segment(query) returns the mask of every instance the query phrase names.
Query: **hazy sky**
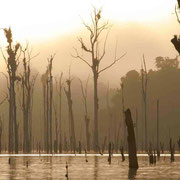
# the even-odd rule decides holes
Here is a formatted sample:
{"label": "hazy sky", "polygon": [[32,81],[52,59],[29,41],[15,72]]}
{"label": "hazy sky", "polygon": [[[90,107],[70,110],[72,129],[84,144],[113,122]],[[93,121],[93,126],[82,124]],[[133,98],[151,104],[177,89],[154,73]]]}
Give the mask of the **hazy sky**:
{"label": "hazy sky", "polygon": [[166,18],[173,12],[176,0],[128,0],[130,1],[122,0],[6,0],[0,2],[0,17],[1,27],[5,27],[10,26],[13,28],[15,36],[18,38],[27,39],[32,39],[40,40],[45,38],[54,37],[61,34],[72,32],[81,26],[81,21],[80,17],[83,17],[85,20],[89,18],[89,15],[92,10],[92,6],[101,7],[103,8],[103,16],[107,19],[111,20],[115,20],[119,22],[126,21],[134,21],[138,22],[157,21]]}
{"label": "hazy sky", "polygon": [[[154,67],[154,58],[160,55],[173,57],[177,54],[170,42],[170,40],[174,34],[178,34],[180,27],[177,22],[174,14],[174,8],[177,0],[128,0],[130,1],[122,0],[5,0],[0,2],[0,28],[11,26],[16,41],[19,41],[23,43],[27,40],[31,43],[34,49],[34,53],[41,52],[36,61],[34,59],[33,66],[39,71],[43,72],[45,69],[47,56],[54,53],[57,53],[54,63],[55,64],[54,73],[56,74],[61,71],[66,71],[70,63],[72,62],[72,73],[81,76],[83,73],[88,75],[90,72],[83,63],[72,59],[70,55],[73,51],[73,46],[78,47],[77,38],[79,36],[88,37],[84,33],[84,28],[82,24],[81,17],[87,22],[90,22],[90,14],[93,9],[93,5],[97,7],[102,7],[102,21],[108,20],[113,26],[108,42],[108,51],[102,66],[107,64],[113,60],[114,54],[115,43],[118,38],[118,55],[120,55],[127,51],[127,56],[110,71],[103,75],[102,79],[109,81],[113,78],[117,79],[129,70],[133,68],[140,69],[141,57],[144,52],[147,59],[147,63],[150,69]],[[3,34],[1,31],[0,36],[1,41],[0,46],[3,46]]]}

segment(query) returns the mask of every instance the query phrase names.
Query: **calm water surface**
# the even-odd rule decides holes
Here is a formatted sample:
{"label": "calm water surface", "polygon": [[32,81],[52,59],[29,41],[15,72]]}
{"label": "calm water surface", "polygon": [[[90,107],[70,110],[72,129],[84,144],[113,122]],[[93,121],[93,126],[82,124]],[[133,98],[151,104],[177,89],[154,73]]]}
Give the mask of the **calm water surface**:
{"label": "calm water surface", "polygon": [[69,179],[129,179],[133,179],[135,176],[135,179],[180,179],[180,157],[175,157],[175,162],[171,163],[170,161],[170,157],[163,157],[154,165],[149,165],[148,157],[138,157],[139,164],[139,168],[137,172],[133,171],[129,171],[128,164],[128,160],[127,156],[125,162],[121,162],[121,157],[116,156],[112,157],[112,162],[110,166],[107,160],[107,156],[88,156],[87,158],[88,162],[85,161],[85,157],[81,156],[57,156],[49,157],[41,156],[21,157],[23,156],[15,157],[11,157],[11,164],[9,164],[9,156],[0,156],[0,179],[4,180],[7,179],[65,179],[66,169],[66,162],[68,163]]}

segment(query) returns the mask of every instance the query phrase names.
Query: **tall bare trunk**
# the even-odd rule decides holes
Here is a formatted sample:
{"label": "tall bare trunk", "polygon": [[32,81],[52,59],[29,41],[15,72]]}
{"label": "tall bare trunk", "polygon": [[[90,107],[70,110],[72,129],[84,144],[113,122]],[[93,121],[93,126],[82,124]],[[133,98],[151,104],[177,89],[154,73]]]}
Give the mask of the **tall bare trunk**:
{"label": "tall bare trunk", "polygon": [[97,151],[98,151],[99,142],[98,139],[99,141],[98,126],[98,108],[99,110],[98,105],[98,75],[96,71],[92,71],[94,72],[94,78],[93,76],[94,80],[94,150]]}
{"label": "tall bare trunk", "polygon": [[71,81],[70,79],[66,81],[67,83],[68,88],[67,89],[69,90],[67,90],[64,88],[66,95],[68,103],[69,114],[70,128],[70,140],[71,148],[74,148],[70,150],[74,150],[75,152],[76,148],[76,139],[75,132],[74,119],[73,110],[72,103],[73,105],[71,94]]}

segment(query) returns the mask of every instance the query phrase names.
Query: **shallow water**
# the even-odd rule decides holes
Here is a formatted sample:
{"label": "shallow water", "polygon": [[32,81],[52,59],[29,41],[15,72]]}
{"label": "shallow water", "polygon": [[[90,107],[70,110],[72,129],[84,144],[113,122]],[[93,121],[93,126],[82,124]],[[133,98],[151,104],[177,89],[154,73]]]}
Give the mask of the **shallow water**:
{"label": "shallow water", "polygon": [[128,157],[123,163],[120,156],[113,156],[111,165],[109,165],[107,160],[107,156],[100,156],[92,155],[87,157],[88,162],[85,161],[85,157],[83,155],[79,156],[48,156],[40,156],[19,156],[11,157],[11,163],[9,164],[9,156],[0,156],[0,179],[4,180],[7,179],[66,179],[65,175],[66,173],[66,162],[68,163],[68,167],[69,179],[73,178],[82,179],[133,179],[134,176],[137,179],[180,179],[180,157],[175,157],[175,162],[171,163],[170,161],[170,157],[166,156],[161,158],[155,165],[149,165],[148,158],[147,156],[141,157],[143,156],[138,156],[139,168],[137,172],[133,171],[129,171],[128,164]]}

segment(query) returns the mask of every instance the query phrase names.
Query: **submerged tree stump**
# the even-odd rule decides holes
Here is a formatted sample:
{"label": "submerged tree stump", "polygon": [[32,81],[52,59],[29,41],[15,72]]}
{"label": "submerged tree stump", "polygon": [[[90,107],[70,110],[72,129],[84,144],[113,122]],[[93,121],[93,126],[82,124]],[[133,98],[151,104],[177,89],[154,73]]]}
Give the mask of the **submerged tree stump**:
{"label": "submerged tree stump", "polygon": [[127,109],[125,112],[125,120],[127,128],[128,135],[127,139],[128,141],[128,145],[129,161],[129,168],[139,169],[138,168],[137,154],[136,149],[136,142],[135,138],[134,127],[133,122],[131,117],[131,113],[130,109]]}

